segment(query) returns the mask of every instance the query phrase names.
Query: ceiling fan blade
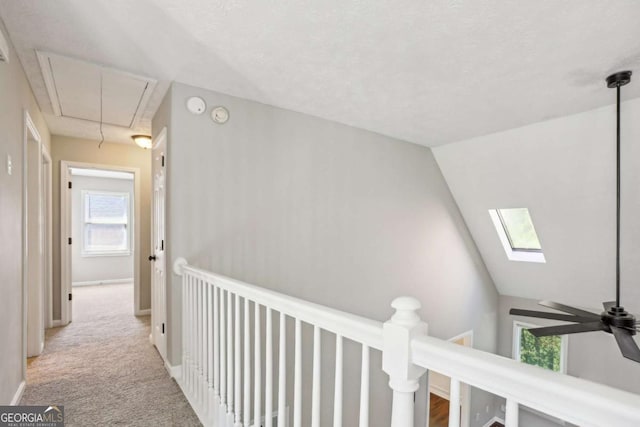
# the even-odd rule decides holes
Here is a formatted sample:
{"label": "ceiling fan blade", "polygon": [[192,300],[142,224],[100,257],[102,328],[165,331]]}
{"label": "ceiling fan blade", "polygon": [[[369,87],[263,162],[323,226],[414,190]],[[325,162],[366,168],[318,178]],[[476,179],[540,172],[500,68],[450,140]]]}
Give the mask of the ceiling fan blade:
{"label": "ceiling fan blade", "polygon": [[624,357],[629,359],[640,363],[640,349],[634,339],[630,332],[620,328],[611,325],[611,329],[614,335],[622,353]]}
{"label": "ceiling fan blade", "polygon": [[616,306],[616,301],[611,301],[609,302],[603,302],[603,306],[605,310],[605,311],[609,311],[610,308]]}
{"label": "ceiling fan blade", "polygon": [[558,303],[551,301],[540,301],[539,304],[540,305],[560,311],[578,316],[582,316],[591,317],[598,319],[600,318],[600,314],[598,314],[576,308]]}
{"label": "ceiling fan blade", "polygon": [[555,313],[538,311],[518,309],[511,309],[509,313],[512,315],[516,315],[523,316],[556,320],[579,323],[589,323],[594,321],[594,317],[577,316]]}
{"label": "ceiling fan blade", "polygon": [[530,333],[537,337],[551,336],[568,334],[589,332],[605,330],[605,325],[600,321],[589,323],[582,323],[570,325],[561,325],[528,329]]}

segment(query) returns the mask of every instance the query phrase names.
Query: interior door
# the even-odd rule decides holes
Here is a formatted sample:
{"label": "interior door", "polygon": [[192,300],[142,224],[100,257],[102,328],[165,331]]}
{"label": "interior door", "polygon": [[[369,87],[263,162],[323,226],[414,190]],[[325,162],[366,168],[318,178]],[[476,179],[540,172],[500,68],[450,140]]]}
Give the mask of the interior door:
{"label": "interior door", "polygon": [[165,227],[165,169],[166,133],[164,129],[155,142],[152,150],[153,162],[152,241],[151,247],[153,251],[149,258],[152,264],[152,272],[151,276],[152,282],[152,339],[161,356],[166,360],[166,338],[167,334],[166,317],[166,259],[165,254],[166,250]]}

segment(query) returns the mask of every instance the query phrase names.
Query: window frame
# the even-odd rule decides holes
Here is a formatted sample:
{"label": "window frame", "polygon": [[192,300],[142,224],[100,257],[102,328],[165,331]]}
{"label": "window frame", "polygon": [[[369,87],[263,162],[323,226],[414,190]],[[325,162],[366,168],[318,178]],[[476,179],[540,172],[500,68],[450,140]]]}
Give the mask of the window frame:
{"label": "window frame", "polygon": [[[81,190],[82,217],[81,236],[81,257],[125,256],[130,256],[132,253],[132,231],[131,220],[132,216],[130,198],[129,192],[96,190]],[[92,250],[87,248],[86,241],[86,227],[90,224],[107,224],[124,225],[126,232],[126,248],[115,250]],[[87,197],[91,195],[104,195],[122,197],[126,200],[126,211],[127,215],[126,222],[90,221],[87,209]]]}
{"label": "window frame", "polygon": [[546,259],[542,250],[532,249],[515,249],[513,248],[509,234],[503,221],[500,212],[501,209],[489,209],[489,214],[498,236],[507,256],[508,260],[513,261],[540,263],[546,263]]}
{"label": "window frame", "polygon": [[[512,356],[514,360],[523,363],[520,359],[521,329],[528,329],[542,327],[542,325],[535,324],[514,320],[513,323]],[[565,374],[567,373],[568,347],[568,335],[559,335],[561,339],[560,358],[560,371],[550,371]],[[548,368],[540,367],[544,370]],[[533,367],[538,365],[529,365]]]}

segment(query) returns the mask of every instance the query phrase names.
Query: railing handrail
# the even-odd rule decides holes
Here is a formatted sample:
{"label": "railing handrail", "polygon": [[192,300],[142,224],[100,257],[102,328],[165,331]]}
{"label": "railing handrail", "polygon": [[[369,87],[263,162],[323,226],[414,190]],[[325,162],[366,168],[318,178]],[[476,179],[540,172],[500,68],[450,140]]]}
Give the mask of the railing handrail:
{"label": "railing handrail", "polygon": [[518,362],[512,359],[455,344],[450,342],[427,336],[422,336],[412,340],[412,362],[419,366],[442,374],[552,416],[585,427],[591,426],[598,427],[608,425],[620,427],[640,426],[640,395],[635,394],[575,377]]}
{"label": "railing handrail", "polygon": [[304,322],[363,344],[375,349],[382,350],[383,342],[383,323],[363,317],[293,297],[274,291],[256,286],[183,263],[176,262],[180,267],[174,267],[174,271],[178,272],[180,268],[201,279],[210,281],[220,288],[267,307]]}

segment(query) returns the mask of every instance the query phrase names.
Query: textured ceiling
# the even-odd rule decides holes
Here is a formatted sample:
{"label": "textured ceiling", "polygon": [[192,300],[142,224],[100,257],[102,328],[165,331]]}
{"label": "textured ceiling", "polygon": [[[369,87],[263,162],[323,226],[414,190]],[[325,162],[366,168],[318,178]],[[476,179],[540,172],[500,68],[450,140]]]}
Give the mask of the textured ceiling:
{"label": "textured ceiling", "polygon": [[[408,2],[327,0],[319,3],[306,0],[277,2],[190,0],[85,1],[0,0],[0,11],[43,110],[51,112],[35,56],[35,48],[92,61],[161,80],[142,124],[146,128],[171,79],[356,126],[424,145],[438,145],[611,104],[611,94],[601,90],[605,74],[621,68],[640,69],[640,2],[633,0],[602,1],[596,0],[465,1],[461,0]],[[96,127],[47,116],[52,132],[96,138]],[[129,134],[107,128],[107,137],[127,139]],[[640,97],[640,84],[626,92],[627,97]]]}

